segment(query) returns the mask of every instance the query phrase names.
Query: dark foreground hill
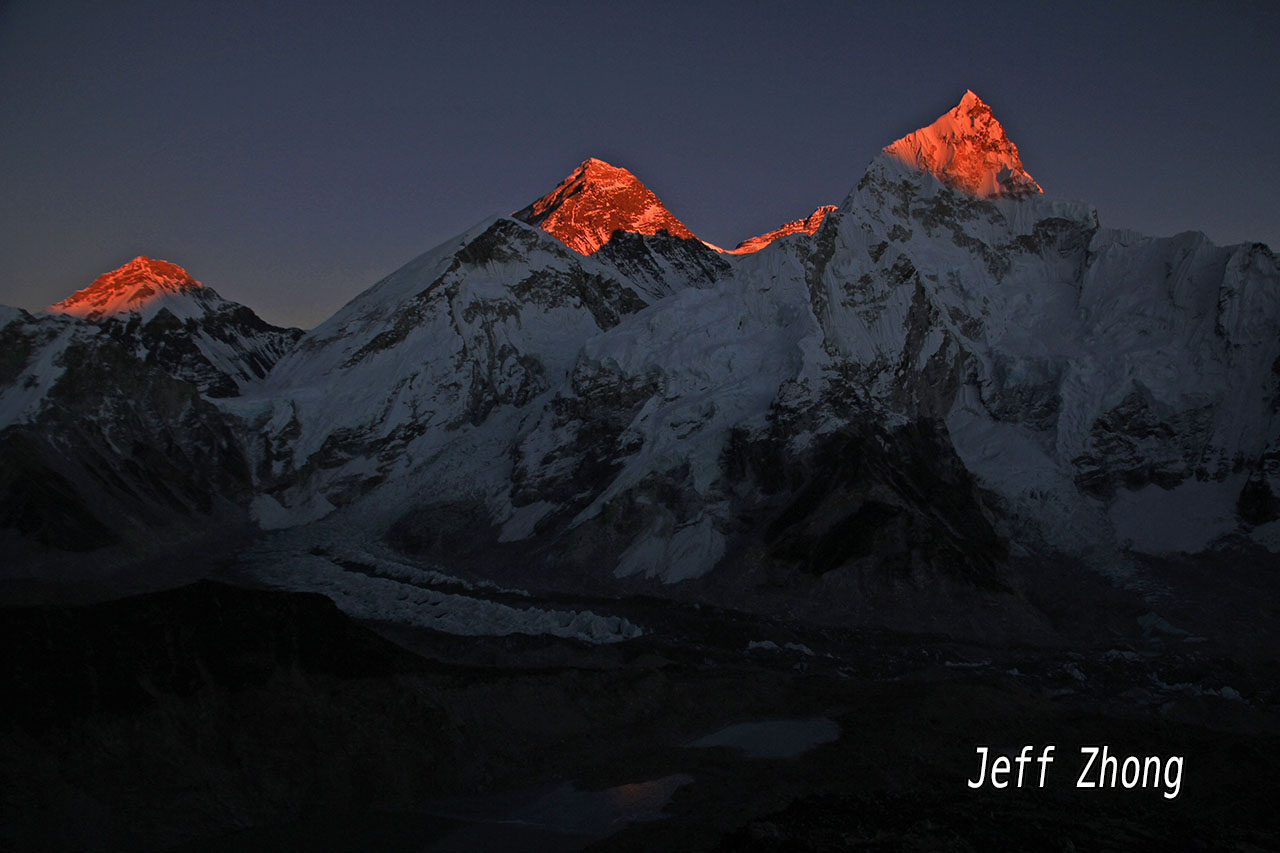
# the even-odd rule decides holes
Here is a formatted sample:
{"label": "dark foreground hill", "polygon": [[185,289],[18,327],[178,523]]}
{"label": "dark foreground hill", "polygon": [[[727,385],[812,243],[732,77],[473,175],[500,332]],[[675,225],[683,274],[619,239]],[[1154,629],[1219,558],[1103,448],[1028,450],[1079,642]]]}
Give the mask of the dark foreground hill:
{"label": "dark foreground hill", "polygon": [[[640,599],[621,603],[658,627],[649,635],[605,647],[548,637],[468,638],[383,626],[402,646],[348,619],[321,596],[203,584],[87,606],[8,607],[0,615],[0,768],[0,846],[12,850],[463,849],[472,842],[521,849],[859,849],[1274,849],[1280,842],[1271,772],[1280,756],[1275,664],[1228,662],[1158,638],[1088,654],[966,646],[940,637],[853,633]],[[839,734],[792,757],[755,758],[730,748],[689,748],[690,741],[731,723],[754,720],[829,721]],[[1124,754],[1184,757],[1179,789],[1076,790],[1080,746],[1094,744]],[[978,744],[1010,752],[1051,743],[1059,750],[1047,788],[970,791]],[[672,790],[664,819],[625,824],[626,811],[663,779]],[[548,797],[555,806],[516,827],[509,816]],[[602,821],[592,791],[604,791],[618,822]]]}

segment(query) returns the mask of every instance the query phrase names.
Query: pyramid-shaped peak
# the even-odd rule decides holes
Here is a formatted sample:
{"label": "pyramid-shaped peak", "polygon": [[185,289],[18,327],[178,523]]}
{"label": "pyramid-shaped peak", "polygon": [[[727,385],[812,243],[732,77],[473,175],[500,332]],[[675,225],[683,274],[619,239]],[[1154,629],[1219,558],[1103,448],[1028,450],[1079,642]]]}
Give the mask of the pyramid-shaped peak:
{"label": "pyramid-shaped peak", "polygon": [[140,255],[118,268],[96,278],[93,283],[64,300],[50,306],[48,310],[91,319],[140,310],[166,293],[179,293],[203,287],[184,268],[177,264]]}
{"label": "pyramid-shaped peak", "polygon": [[665,207],[655,194],[628,170],[592,156],[584,161],[549,193],[512,216],[541,228],[582,254],[591,254],[605,244],[616,230],[647,234],[665,230],[677,237],[694,239],[693,233]]}
{"label": "pyramid-shaped peak", "polygon": [[927,127],[921,128],[896,141],[884,149],[885,154],[913,168],[930,173],[946,185],[980,198],[1019,197],[1043,192],[1041,187],[1023,167],[1016,145],[1009,138],[987,104],[973,90],[967,90],[958,104]]}

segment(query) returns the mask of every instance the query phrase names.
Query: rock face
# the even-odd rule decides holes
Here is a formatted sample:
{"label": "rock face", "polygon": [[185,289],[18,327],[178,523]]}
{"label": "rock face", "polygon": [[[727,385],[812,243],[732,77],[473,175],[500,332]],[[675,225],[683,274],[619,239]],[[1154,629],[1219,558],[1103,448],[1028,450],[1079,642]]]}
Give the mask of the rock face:
{"label": "rock face", "polygon": [[1041,188],[1024,169],[1016,146],[1010,141],[989,107],[969,89],[958,105],[929,126],[917,130],[886,147],[883,152],[909,167],[929,173],[948,186],[980,198],[1015,197],[1043,192]]}
{"label": "rock face", "polygon": [[[657,235],[669,243],[674,238],[697,243],[717,253],[726,251],[700,240],[632,173],[597,158],[588,158],[550,193],[512,215],[516,219],[540,227],[580,254],[592,254],[611,244],[618,255],[620,247],[629,244],[625,238],[618,240],[619,233],[633,237]],[[802,232],[812,234],[836,205],[823,205],[807,217],[786,223],[782,227],[744,241],[727,253],[742,254],[758,251],[780,237]],[[663,290],[668,293],[675,289],[671,283],[698,279],[698,275],[686,269],[663,270]]]}
{"label": "rock face", "polygon": [[0,432],[0,453],[14,462],[0,479],[0,516],[4,527],[32,536],[45,547],[79,550],[125,541],[155,543],[161,529],[181,525],[199,526],[223,504],[247,504],[251,488],[249,464],[238,441],[218,410],[197,394],[193,386],[143,366],[114,346],[88,341],[72,345],[62,354],[64,372],[51,390],[38,421],[11,425]]}
{"label": "rock face", "polygon": [[457,475],[456,488],[465,491],[474,473],[470,466],[489,453],[503,452],[490,436],[494,430],[510,430],[563,382],[583,341],[619,323],[648,304],[624,277],[565,247],[542,231],[510,218],[487,222],[414,261],[357,298],[301,340],[298,348],[280,363],[260,393],[265,421],[250,428],[264,443],[256,455],[266,463],[259,475],[266,488],[260,506],[264,520],[278,512],[279,503],[292,508],[319,498],[327,505],[344,505],[387,480],[434,458],[439,492]]}
{"label": "rock face", "polygon": [[517,219],[540,227],[577,252],[590,255],[606,243],[617,230],[651,235],[663,230],[676,237],[694,239],[693,233],[669,211],[653,193],[630,172],[594,157],[582,163],[550,193],[513,215]]}
{"label": "rock face", "polygon": [[[1044,196],[986,105],[970,92],[943,118],[885,148],[841,205],[790,225],[758,251],[722,254],[697,241],[629,172],[589,160],[550,194],[515,216],[484,222],[377,283],[304,338],[259,382],[218,410],[250,472],[253,516],[261,527],[352,528],[458,569],[488,566],[562,583],[632,586],[653,580],[806,591],[834,608],[902,588],[1002,588],[1009,555],[1044,555],[1116,569],[1132,554],[1196,553],[1223,544],[1280,550],[1280,270],[1265,245],[1217,247],[1197,233],[1157,239],[1102,227],[1093,208]],[[23,384],[21,367],[9,371],[5,401]]]}
{"label": "rock face", "polygon": [[792,234],[799,233],[813,234],[823,222],[828,214],[837,209],[836,205],[822,205],[807,217],[789,222],[777,229],[739,243],[731,252],[736,255],[758,251],[778,238]]}
{"label": "rock face", "polygon": [[0,316],[0,340],[5,352],[0,377],[0,455],[7,461],[0,478],[0,528],[42,549],[82,551],[121,543],[146,548],[182,530],[197,531],[215,517],[244,516],[252,491],[251,466],[231,421],[211,400],[239,395],[241,388],[261,379],[302,333],[269,325],[246,307],[223,299],[175,264],[139,257],[37,316],[7,308]]}

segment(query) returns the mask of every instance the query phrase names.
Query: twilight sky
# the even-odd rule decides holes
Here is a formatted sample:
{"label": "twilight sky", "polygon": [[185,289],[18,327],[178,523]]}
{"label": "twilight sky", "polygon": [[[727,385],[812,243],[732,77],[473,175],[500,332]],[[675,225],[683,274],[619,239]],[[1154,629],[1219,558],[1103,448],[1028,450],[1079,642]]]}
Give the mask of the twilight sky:
{"label": "twilight sky", "polygon": [[0,303],[38,310],[140,253],[169,260],[275,323],[312,326],[388,272],[488,215],[516,210],[546,192],[588,155],[633,170],[698,236],[726,247],[843,198],[880,147],[941,115],[972,87],[992,108],[1046,193],[1094,203],[1104,224],[1164,235],[1195,228],[1220,243],[1263,241],[1280,251],[1280,9],[1275,2],[863,3],[847,2],[405,3],[0,0]]}

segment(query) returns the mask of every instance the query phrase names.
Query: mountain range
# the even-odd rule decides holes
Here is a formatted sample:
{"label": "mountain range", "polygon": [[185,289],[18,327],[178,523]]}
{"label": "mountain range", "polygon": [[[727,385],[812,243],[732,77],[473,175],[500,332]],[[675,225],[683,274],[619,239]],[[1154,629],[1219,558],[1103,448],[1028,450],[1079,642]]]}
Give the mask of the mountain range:
{"label": "mountain range", "polygon": [[[115,566],[165,553],[231,549],[248,570],[281,585],[332,589],[335,548],[463,577],[566,591],[652,591],[858,622],[917,618],[933,606],[963,611],[976,599],[1021,600],[1020,564],[1069,564],[1123,580],[1155,559],[1280,552],[1280,266],[1264,244],[1217,247],[1198,232],[1159,238],[1104,227],[1092,206],[1051,196],[1031,176],[990,108],[971,91],[935,122],[884,147],[842,201],[726,250],[700,240],[631,172],[592,158],[520,212],[479,222],[373,285],[312,331],[274,327],[167,262],[139,257],[40,314],[0,308],[0,535],[18,575],[86,559]],[[357,611],[384,594],[342,586]],[[592,631],[630,632],[618,621]]]}

